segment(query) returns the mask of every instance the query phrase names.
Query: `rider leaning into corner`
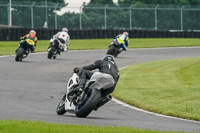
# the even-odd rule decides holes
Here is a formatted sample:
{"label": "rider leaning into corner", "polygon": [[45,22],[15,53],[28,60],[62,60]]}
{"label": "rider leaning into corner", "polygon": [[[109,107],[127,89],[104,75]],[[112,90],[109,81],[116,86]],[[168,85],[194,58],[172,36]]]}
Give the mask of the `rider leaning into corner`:
{"label": "rider leaning into corner", "polygon": [[[38,38],[37,40],[36,33],[34,30],[30,30],[29,34],[24,35],[26,36],[20,37],[21,42],[19,46],[19,48],[21,48],[25,45],[29,47],[32,53],[34,51],[37,44]],[[17,53],[18,48],[16,51]]]}
{"label": "rider leaning into corner", "polygon": [[119,78],[119,71],[116,64],[113,56],[111,55],[106,55],[102,60],[98,60],[93,63],[95,64],[93,64],[79,68],[74,68],[74,72],[78,74],[79,78],[79,86],[74,90],[81,91],[83,90],[87,80],[89,80],[94,73],[92,70],[98,69],[100,73],[104,74],[108,76],[111,76],[113,85],[111,88],[103,90],[102,92],[103,102],[96,108],[98,108],[103,105],[107,102],[112,98],[109,94],[113,92],[115,88]]}
{"label": "rider leaning into corner", "polygon": [[70,37],[68,33],[68,29],[66,28],[62,28],[62,31],[59,32],[53,36],[50,40],[50,45],[48,48],[49,51],[50,46],[52,46],[53,43],[55,39],[58,39],[60,42],[61,49],[60,50],[64,52],[67,52],[68,50],[68,48]]}
{"label": "rider leaning into corner", "polygon": [[126,51],[128,46],[129,41],[128,32],[123,32],[123,33],[116,36],[113,41],[118,41],[119,43],[120,45],[121,43],[122,49],[120,49]]}

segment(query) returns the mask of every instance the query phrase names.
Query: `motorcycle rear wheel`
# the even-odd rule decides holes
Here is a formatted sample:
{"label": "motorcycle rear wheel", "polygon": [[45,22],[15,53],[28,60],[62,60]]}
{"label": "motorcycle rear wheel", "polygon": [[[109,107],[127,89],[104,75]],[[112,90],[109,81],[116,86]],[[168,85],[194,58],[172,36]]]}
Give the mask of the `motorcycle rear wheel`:
{"label": "motorcycle rear wheel", "polygon": [[117,50],[116,55],[113,57],[117,57],[122,51]]}
{"label": "motorcycle rear wheel", "polygon": [[116,50],[117,48],[115,46],[111,45],[108,50],[106,54],[113,55],[114,57],[118,56],[116,54]]}
{"label": "motorcycle rear wheel", "polygon": [[24,50],[23,48],[19,48],[17,52],[16,51],[16,55],[15,60],[17,61],[21,61],[23,56]]}
{"label": "motorcycle rear wheel", "polygon": [[50,51],[48,53],[48,57],[47,55],[48,59],[51,59],[52,58],[54,53],[56,50],[56,48],[55,47],[51,47]]}
{"label": "motorcycle rear wheel", "polygon": [[101,92],[98,90],[96,89],[92,89],[88,91],[86,95],[86,98],[84,99],[82,103],[77,105],[75,111],[75,115],[78,117],[86,117],[91,113],[98,103],[100,99],[101,95]]}

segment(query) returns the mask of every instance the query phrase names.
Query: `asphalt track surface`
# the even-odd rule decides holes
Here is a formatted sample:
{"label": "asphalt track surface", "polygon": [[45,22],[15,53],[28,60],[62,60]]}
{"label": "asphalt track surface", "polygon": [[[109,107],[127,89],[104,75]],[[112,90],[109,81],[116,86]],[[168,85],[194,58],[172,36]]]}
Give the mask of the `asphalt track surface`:
{"label": "asphalt track surface", "polygon": [[[52,59],[51,60],[47,59],[47,53],[31,54],[21,62],[15,62],[15,56],[6,56],[0,57],[0,119],[13,119],[37,121],[42,121],[54,123],[85,125],[110,126],[121,126],[164,131],[175,131],[196,132],[200,132],[200,122],[166,117],[132,108],[119,104],[114,101],[111,101],[97,111],[93,111],[87,118],[78,118],[73,114],[66,113],[63,117],[56,114],[56,108],[58,104],[65,92],[67,80],[71,77],[73,68],[91,64],[96,60],[102,58],[105,54],[107,50],[84,50],[82,51],[70,51],[66,53],[61,53],[56,60]],[[191,57],[200,57],[200,47],[189,47],[187,48],[166,48],[144,49],[130,49],[127,51],[120,54],[116,59],[119,69],[129,65],[146,62],[158,60]]]}

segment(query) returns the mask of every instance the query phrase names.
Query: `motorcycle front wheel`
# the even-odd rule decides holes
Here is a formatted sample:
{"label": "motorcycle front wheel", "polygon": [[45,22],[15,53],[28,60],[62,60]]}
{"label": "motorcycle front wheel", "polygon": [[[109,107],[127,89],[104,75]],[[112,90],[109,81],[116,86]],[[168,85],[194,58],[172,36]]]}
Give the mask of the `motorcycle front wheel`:
{"label": "motorcycle front wheel", "polygon": [[64,96],[63,97],[59,103],[57,107],[57,111],[56,111],[58,115],[62,115],[66,113],[67,111],[65,109],[65,101],[66,95]]}
{"label": "motorcycle front wheel", "polygon": [[21,61],[23,56],[24,50],[23,48],[19,48],[16,53],[15,61],[16,60],[17,61]]}
{"label": "motorcycle front wheel", "polygon": [[76,116],[79,117],[86,117],[91,113],[98,103],[100,99],[101,95],[101,92],[99,90],[95,89],[90,89],[86,94],[86,96],[83,101],[79,104],[77,104],[75,111]]}
{"label": "motorcycle front wheel", "polygon": [[56,48],[55,47],[51,47],[50,51],[48,53],[48,57],[47,55],[48,59],[51,59],[53,57],[54,53],[56,50]]}

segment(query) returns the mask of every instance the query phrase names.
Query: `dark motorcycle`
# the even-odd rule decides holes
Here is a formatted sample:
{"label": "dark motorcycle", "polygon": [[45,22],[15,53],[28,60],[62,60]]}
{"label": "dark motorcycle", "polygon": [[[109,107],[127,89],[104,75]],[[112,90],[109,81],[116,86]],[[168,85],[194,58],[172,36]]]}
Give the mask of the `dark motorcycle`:
{"label": "dark motorcycle", "polygon": [[48,49],[48,56],[47,54],[48,59],[52,59],[51,58],[55,59],[57,56],[58,53],[60,56],[61,49],[60,45],[61,41],[60,43],[59,39],[54,39],[53,43],[52,43]]}
{"label": "dark motorcycle", "polygon": [[109,96],[103,97],[102,94],[102,90],[107,89],[115,84],[111,76],[106,75],[99,72],[95,72],[92,76],[90,80],[88,80],[83,90],[79,90],[75,89],[78,85],[79,78],[77,74],[75,72],[73,75],[69,80],[67,86],[67,91],[59,103],[57,107],[57,113],[58,115],[62,115],[66,113],[66,112],[73,113],[78,117],[86,117],[94,110],[96,110],[110,100],[111,100],[112,97],[108,95]]}
{"label": "dark motorcycle", "polygon": [[120,43],[119,42],[114,40],[114,42],[113,40],[109,46],[109,48],[106,54],[113,55],[115,57],[116,57],[121,53],[123,49]]}
{"label": "dark motorcycle", "polygon": [[[19,47],[16,51],[16,55],[15,60],[18,61],[22,61],[22,59],[26,58],[30,52],[30,49],[28,45],[23,45]],[[26,39],[25,41],[27,41]],[[29,39],[29,41],[30,41],[30,40]]]}

